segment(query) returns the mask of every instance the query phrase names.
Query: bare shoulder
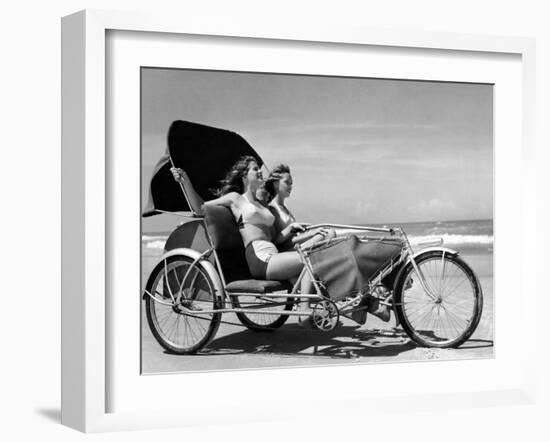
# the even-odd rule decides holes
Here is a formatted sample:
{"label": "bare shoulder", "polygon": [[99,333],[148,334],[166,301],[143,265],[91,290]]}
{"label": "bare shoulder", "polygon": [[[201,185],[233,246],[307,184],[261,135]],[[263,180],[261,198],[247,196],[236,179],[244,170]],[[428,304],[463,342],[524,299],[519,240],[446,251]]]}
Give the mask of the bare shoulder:
{"label": "bare shoulder", "polygon": [[241,205],[241,200],[242,196],[236,192],[231,192],[209,201],[204,204],[207,205],[219,205],[228,207],[237,206]]}
{"label": "bare shoulder", "polygon": [[245,200],[244,196],[236,192],[231,192],[225,195],[232,203],[236,205],[239,205]]}
{"label": "bare shoulder", "polygon": [[273,213],[277,215],[281,214],[280,213],[280,209],[279,205],[274,201],[276,200],[272,200],[268,205],[268,207],[271,211]]}

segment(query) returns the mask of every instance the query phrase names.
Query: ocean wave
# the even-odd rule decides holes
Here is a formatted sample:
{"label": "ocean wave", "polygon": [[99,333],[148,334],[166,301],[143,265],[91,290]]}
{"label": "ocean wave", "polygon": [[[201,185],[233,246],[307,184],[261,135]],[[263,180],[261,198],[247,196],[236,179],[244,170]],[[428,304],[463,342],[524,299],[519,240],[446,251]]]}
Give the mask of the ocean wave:
{"label": "ocean wave", "polygon": [[435,240],[441,238],[444,244],[453,245],[461,245],[465,244],[474,245],[492,245],[494,241],[494,237],[491,235],[474,235],[452,234],[440,234],[438,235],[412,235],[408,237],[411,244],[417,244],[424,241]]}
{"label": "ocean wave", "polygon": [[[444,244],[453,245],[478,245],[483,246],[487,245],[489,246],[493,244],[494,240],[493,235],[487,234],[481,234],[435,233],[430,232],[429,234],[412,234],[406,235],[413,246],[421,242],[442,239]],[[337,229],[337,235],[347,235],[352,234],[361,235],[364,233],[351,229]],[[383,236],[389,234],[381,232],[377,234],[375,233],[367,232],[366,236]]]}
{"label": "ocean wave", "polygon": [[[412,245],[427,241],[442,239],[444,244],[451,245],[472,245],[489,246],[493,245],[494,239],[493,235],[481,235],[451,234],[443,233],[436,235],[409,235],[408,238]],[[163,250],[168,236],[164,235],[142,235],[142,244],[146,249]],[[338,234],[358,234],[358,231],[348,230],[340,230]]]}
{"label": "ocean wave", "polygon": [[148,249],[159,250],[164,250],[165,244],[168,237],[169,236],[162,235],[164,236],[158,236],[142,235],[142,243],[144,247]]}
{"label": "ocean wave", "polygon": [[146,241],[165,240],[167,239],[169,235],[142,235],[142,241],[146,242]]}

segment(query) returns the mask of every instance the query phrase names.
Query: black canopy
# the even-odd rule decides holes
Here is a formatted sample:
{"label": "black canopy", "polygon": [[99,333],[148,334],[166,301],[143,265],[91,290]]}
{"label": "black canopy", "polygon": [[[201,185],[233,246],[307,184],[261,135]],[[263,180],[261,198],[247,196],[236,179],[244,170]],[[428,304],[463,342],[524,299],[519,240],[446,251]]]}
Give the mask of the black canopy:
{"label": "black canopy", "polygon": [[263,161],[246,140],[236,133],[226,130],[185,121],[178,120],[173,122],[169,129],[167,139],[168,149],[155,168],[151,179],[148,205],[143,213],[144,217],[157,214],[161,211],[175,212],[180,211],[190,211],[179,184],[175,182],[170,170],[171,166],[170,157],[175,166],[181,168],[186,171],[197,193],[206,201],[214,198],[213,190],[219,187],[220,182],[236,161],[242,156],[249,155],[256,158],[261,168]]}

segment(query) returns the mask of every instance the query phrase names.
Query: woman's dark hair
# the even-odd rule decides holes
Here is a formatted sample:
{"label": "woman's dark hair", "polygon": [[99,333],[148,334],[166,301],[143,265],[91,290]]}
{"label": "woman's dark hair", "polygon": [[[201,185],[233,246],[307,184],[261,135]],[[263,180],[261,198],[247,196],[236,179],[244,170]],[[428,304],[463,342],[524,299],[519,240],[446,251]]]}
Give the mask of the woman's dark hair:
{"label": "woman's dark hair", "polygon": [[243,179],[246,175],[248,171],[250,163],[254,162],[258,163],[258,160],[252,156],[243,156],[235,163],[220,184],[220,188],[215,191],[216,196],[224,195],[231,192],[244,193]]}
{"label": "woman's dark hair", "polygon": [[275,183],[278,183],[282,178],[284,173],[291,174],[290,169],[288,165],[283,164],[279,164],[273,169],[266,180],[264,185],[265,189],[269,196],[270,201],[275,197],[277,192],[275,187]]}

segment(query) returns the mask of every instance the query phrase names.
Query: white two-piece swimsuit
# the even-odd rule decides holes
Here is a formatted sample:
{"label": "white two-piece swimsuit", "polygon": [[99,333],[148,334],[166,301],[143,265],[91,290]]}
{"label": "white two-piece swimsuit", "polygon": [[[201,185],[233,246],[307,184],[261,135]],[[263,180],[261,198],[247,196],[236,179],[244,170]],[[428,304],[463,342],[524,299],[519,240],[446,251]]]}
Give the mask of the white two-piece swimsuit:
{"label": "white two-piece swimsuit", "polygon": [[270,241],[272,228],[275,221],[275,218],[269,209],[259,203],[250,200],[244,195],[246,202],[239,213],[234,213],[244,242],[246,259],[252,276],[257,279],[266,279],[266,273],[268,261],[272,255],[278,253],[277,247]]}

